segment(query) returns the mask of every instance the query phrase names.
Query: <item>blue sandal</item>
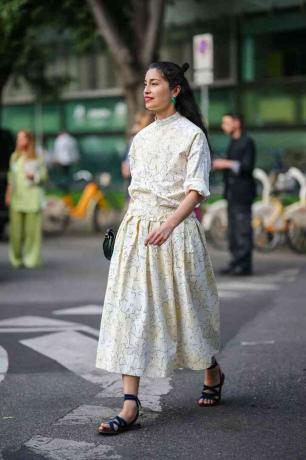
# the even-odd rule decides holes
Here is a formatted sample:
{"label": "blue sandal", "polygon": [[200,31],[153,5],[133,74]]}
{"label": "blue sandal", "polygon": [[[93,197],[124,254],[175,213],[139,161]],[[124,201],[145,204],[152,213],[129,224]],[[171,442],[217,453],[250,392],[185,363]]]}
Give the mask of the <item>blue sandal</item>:
{"label": "blue sandal", "polygon": [[[212,407],[217,405],[221,403],[221,398],[222,388],[224,383],[225,377],[224,372],[223,374],[219,368],[220,382],[217,384],[212,386],[204,384],[202,392],[200,397],[198,401],[198,405],[201,407]],[[215,360],[214,364],[208,368],[211,369],[217,367],[218,365],[217,361]],[[209,404],[205,403],[200,403],[201,400],[208,400],[213,401],[213,402]]]}
{"label": "blue sandal", "polygon": [[108,435],[115,435],[123,432],[128,430],[132,428],[140,428],[140,424],[135,424],[135,423],[139,416],[139,408],[141,407],[141,403],[136,395],[128,394],[124,394],[124,400],[132,400],[136,402],[137,408],[137,412],[135,418],[129,423],[121,417],[117,416],[105,422],[109,425],[109,428],[104,428],[100,429],[101,425],[98,430],[99,434]]}

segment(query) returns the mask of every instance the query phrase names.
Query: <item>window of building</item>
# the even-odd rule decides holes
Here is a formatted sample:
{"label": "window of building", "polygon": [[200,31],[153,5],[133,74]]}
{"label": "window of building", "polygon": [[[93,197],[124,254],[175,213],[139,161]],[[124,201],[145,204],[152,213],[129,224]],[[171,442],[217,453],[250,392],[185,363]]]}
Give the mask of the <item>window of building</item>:
{"label": "window of building", "polygon": [[242,59],[242,77],[244,81],[256,81],[266,79],[288,78],[297,77],[306,77],[306,30],[297,30],[293,31],[289,31],[273,33],[269,33],[253,36],[244,37]]}
{"label": "window of building", "polygon": [[283,88],[266,88],[246,89],[241,92],[241,110],[245,117],[245,120],[248,125],[255,126],[291,125],[299,123],[298,110],[298,99],[296,93],[293,91],[287,91]]}

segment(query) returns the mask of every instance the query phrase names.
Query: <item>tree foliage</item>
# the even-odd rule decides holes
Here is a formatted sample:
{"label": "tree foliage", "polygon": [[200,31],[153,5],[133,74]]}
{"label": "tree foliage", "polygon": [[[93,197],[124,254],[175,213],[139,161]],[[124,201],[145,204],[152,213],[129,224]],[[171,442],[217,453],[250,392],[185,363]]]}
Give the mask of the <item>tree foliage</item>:
{"label": "tree foliage", "polygon": [[58,49],[67,46],[67,53],[83,53],[92,48],[107,46],[118,68],[129,108],[129,113],[133,113],[143,105],[141,93],[144,72],[148,64],[157,57],[160,41],[163,18],[166,0],[126,0],[122,2],[111,0],[89,0],[82,2],[78,0],[51,0],[40,2],[36,0],[0,0],[0,102],[3,89],[12,73],[17,80],[21,75],[27,80],[37,98],[47,97],[56,98],[70,77],[60,75],[51,77],[46,74],[46,68],[57,56]]}
{"label": "tree foliage", "polygon": [[78,0],[48,0],[48,2],[39,2],[35,0],[0,0],[0,98],[3,89],[9,78],[13,73],[16,79],[21,76],[27,80],[35,94],[39,97],[46,96],[55,97],[68,81],[67,76],[58,76],[48,77],[46,73],[46,67],[57,57],[56,52],[59,43],[67,43],[67,47],[73,47],[73,52],[84,52],[94,44],[98,38],[93,21],[86,4],[82,5]]}

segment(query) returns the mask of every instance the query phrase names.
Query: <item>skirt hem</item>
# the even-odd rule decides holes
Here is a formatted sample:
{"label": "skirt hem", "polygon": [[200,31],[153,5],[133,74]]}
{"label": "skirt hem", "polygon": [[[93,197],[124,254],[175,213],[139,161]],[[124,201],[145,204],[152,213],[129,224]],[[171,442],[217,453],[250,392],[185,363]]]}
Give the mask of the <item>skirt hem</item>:
{"label": "skirt hem", "polygon": [[119,367],[110,366],[104,365],[100,365],[97,361],[96,368],[104,370],[111,373],[115,373],[133,376],[137,377],[160,378],[166,378],[172,376],[174,369],[187,369],[195,371],[199,371],[204,370],[210,367],[212,363],[212,358],[220,351],[216,349],[217,350],[213,351],[211,357],[206,360],[200,365],[188,365],[181,363],[177,362],[173,367],[169,367],[168,370],[160,371],[158,373],[153,371],[153,372],[147,369],[142,371],[141,370],[137,371],[134,370],[132,371],[127,368],[121,367],[119,370]]}

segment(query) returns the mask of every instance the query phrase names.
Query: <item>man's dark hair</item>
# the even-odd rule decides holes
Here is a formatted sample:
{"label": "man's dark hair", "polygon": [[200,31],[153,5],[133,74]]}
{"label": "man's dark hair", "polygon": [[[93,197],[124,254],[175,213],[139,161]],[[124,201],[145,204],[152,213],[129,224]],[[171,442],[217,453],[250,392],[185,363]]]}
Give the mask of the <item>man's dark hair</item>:
{"label": "man's dark hair", "polygon": [[244,118],[242,114],[233,112],[229,112],[224,114],[224,116],[227,116],[233,118],[234,120],[238,120],[240,122],[240,126],[242,130],[244,127]]}

